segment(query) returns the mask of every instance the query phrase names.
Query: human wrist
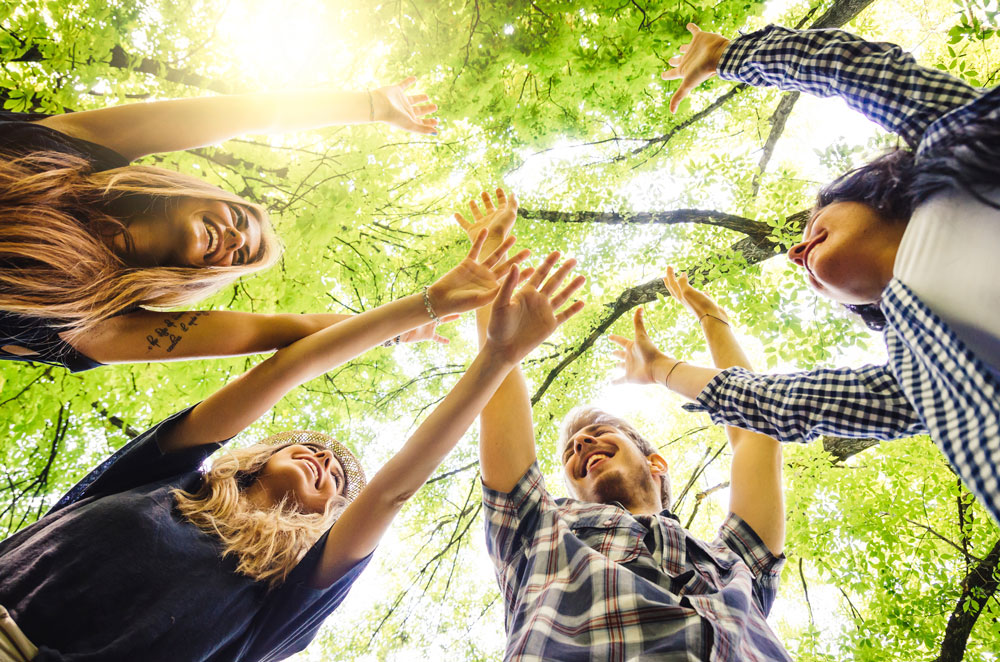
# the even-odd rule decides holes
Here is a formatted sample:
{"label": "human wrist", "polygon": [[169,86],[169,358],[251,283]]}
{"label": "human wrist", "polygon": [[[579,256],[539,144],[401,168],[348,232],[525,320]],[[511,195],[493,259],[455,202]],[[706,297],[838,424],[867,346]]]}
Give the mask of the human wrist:
{"label": "human wrist", "polygon": [[655,359],[652,365],[651,373],[654,383],[665,386],[667,386],[670,378],[678,365],[683,362],[664,355],[661,355]]}
{"label": "human wrist", "polygon": [[490,339],[488,334],[480,349],[480,354],[488,358],[490,365],[500,368],[511,369],[520,362],[527,352],[519,352],[516,348],[502,345]]}
{"label": "human wrist", "polygon": [[731,42],[730,40],[718,34],[710,50],[711,56],[710,60],[712,64],[712,69],[713,73],[717,73],[724,54]]}

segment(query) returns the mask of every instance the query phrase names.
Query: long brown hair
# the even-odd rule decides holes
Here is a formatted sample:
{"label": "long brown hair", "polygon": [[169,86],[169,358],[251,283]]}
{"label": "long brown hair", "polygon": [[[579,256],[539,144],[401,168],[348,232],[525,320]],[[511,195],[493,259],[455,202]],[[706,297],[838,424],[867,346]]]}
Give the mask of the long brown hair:
{"label": "long brown hair", "polygon": [[[281,250],[264,208],[191,176],[156,167],[129,166],[96,173],[83,158],[55,152],[38,152],[25,156],[0,159],[0,310],[58,321],[71,338],[83,334],[102,321],[137,306],[165,308],[191,304],[223,288],[245,274],[267,268],[277,260]],[[190,197],[222,201],[237,205],[260,221],[263,249],[260,258],[250,265],[210,267],[130,267],[108,246],[110,237],[127,231],[128,218],[117,218],[113,210],[125,200],[140,201],[148,208],[163,206],[173,200]]]}

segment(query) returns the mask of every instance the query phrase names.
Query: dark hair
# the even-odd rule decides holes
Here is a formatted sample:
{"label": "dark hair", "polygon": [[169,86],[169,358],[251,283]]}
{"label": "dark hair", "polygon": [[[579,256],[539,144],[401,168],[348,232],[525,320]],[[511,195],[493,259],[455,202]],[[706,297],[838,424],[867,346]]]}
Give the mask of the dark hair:
{"label": "dark hair", "polygon": [[[1000,185],[1000,122],[983,121],[961,129],[918,159],[911,150],[898,148],[861,167],[844,174],[823,188],[818,194],[815,210],[837,202],[860,202],[872,208],[888,223],[908,223],[915,208],[935,195],[952,190],[965,192],[984,204],[1000,210],[1000,203],[986,197],[985,192]],[[878,303],[856,305],[844,304],[847,309],[859,315],[869,328],[879,331],[884,329],[886,321]]]}

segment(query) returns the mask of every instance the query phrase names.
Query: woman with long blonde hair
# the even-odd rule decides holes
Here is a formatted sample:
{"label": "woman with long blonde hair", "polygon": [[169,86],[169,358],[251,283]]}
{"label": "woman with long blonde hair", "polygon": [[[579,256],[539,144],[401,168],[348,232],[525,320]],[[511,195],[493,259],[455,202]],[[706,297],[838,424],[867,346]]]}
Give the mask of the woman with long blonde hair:
{"label": "woman with long blonde hair", "polygon": [[[278,660],[305,648],[324,619],[341,603],[397,512],[439,466],[513,367],[583,305],[579,301],[556,313],[583,281],[579,276],[560,289],[575,262],[567,261],[549,277],[559,256],[552,253],[525,282],[517,266],[529,252],[504,258],[514,238],[508,238],[486,258],[478,259],[488,232],[481,231],[466,259],[427,289],[320,331],[282,349],[199,404],[172,416],[128,444],[77,485],[41,520],[0,543],[0,661],[70,660],[77,662]],[[292,431],[216,458],[206,473],[200,467],[213,452],[261,416],[290,389],[427,319],[474,309],[493,302],[487,342],[450,393],[367,484],[358,463],[343,445],[315,433]]]}
{"label": "woman with long blonde hair", "polygon": [[[282,251],[264,208],[194,177],[161,168],[129,165],[132,160],[152,153],[181,150],[219,142],[243,133],[269,133],[328,125],[381,121],[411,132],[435,134],[437,120],[425,116],[437,109],[425,95],[406,95],[414,77],[395,85],[359,93],[319,92],[225,96],[143,103],[47,117],[0,111],[0,359],[43,361],[82,371],[105,363],[139,362],[247,354],[277,349],[348,317],[334,314],[268,315],[226,311],[165,313],[154,310],[190,305],[245,275],[271,266]],[[399,340],[442,339],[429,327],[402,335]]]}

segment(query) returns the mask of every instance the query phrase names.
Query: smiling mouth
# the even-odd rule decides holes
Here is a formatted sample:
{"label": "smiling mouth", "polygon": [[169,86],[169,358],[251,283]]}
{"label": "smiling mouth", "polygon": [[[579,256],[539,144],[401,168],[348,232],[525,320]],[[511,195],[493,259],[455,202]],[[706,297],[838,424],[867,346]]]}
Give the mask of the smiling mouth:
{"label": "smiling mouth", "polygon": [[604,461],[612,457],[612,455],[604,452],[595,452],[588,457],[583,472],[583,477],[589,474],[593,469]]}
{"label": "smiling mouth", "polygon": [[210,255],[216,252],[216,250],[219,244],[219,233],[217,228],[207,221],[204,221],[208,237],[208,246],[206,252],[206,254]]}

